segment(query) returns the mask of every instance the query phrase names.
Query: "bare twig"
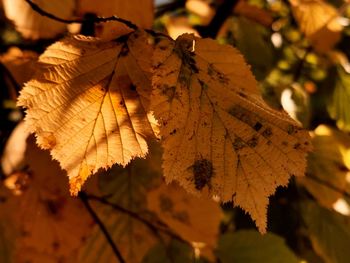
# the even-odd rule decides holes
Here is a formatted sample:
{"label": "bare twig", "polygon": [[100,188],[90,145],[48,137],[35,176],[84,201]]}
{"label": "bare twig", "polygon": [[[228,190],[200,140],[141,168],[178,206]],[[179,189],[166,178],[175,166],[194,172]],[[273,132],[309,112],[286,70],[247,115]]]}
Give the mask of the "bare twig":
{"label": "bare twig", "polygon": [[[44,10],[36,4],[34,3],[30,0],[25,0],[31,7],[31,8],[39,14],[59,22],[69,24],[73,23],[77,23],[82,24],[86,22],[91,22],[91,20],[89,19],[73,19],[71,20],[58,17]],[[138,28],[135,24],[130,21],[124,19],[117,16],[112,16],[110,17],[95,17],[93,21],[95,22],[93,23],[99,23],[103,22],[116,21],[124,24],[130,28],[134,30],[138,29]]]}
{"label": "bare twig", "polygon": [[83,203],[85,207],[93,218],[99,227],[101,231],[104,235],[107,241],[111,247],[115,255],[119,261],[120,263],[124,263],[126,262],[122,256],[120,252],[109,233],[108,232],[105,226],[93,209],[90,205],[88,199],[89,199],[87,195],[83,192],[79,192],[79,197]]}

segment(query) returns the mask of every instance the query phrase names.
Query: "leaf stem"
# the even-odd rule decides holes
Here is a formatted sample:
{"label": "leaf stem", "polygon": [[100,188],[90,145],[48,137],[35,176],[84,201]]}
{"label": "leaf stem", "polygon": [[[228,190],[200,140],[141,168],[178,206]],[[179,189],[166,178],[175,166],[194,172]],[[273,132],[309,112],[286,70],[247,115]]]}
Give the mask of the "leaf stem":
{"label": "leaf stem", "polygon": [[119,261],[121,263],[126,263],[120,252],[109,233],[108,232],[105,226],[93,209],[89,203],[87,194],[83,192],[80,192],[78,196],[79,196],[85,207],[88,211],[101,230],[112,249],[115,255]]}
{"label": "leaf stem", "polygon": [[[86,22],[91,22],[91,20],[89,19],[71,19],[73,20],[65,19],[61,18],[44,10],[35,3],[32,2],[32,0],[25,0],[31,7],[31,8],[39,14],[46,17],[59,22],[69,24],[73,23],[77,23],[82,24]],[[115,16],[105,17],[95,17],[93,20],[94,23],[98,23],[112,21],[116,21],[124,24],[130,28],[134,30],[137,30],[138,28],[135,24],[130,21],[124,19],[114,15]]]}

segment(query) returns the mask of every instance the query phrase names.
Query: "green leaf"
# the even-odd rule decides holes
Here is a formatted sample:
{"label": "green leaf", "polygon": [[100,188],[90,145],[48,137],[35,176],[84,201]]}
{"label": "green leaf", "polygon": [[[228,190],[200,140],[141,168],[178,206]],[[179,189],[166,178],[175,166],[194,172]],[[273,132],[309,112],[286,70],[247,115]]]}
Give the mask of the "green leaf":
{"label": "green leaf", "polygon": [[297,258],[287,246],[282,238],[276,235],[270,233],[262,235],[255,231],[251,230],[242,230],[234,233],[229,233],[222,236],[219,242],[219,246],[217,252],[217,254],[222,263],[259,263],[263,262],[274,263],[295,263],[299,262]]}
{"label": "green leaf", "polygon": [[349,132],[350,130],[350,74],[346,73],[342,68],[338,68],[338,77],[336,81],[333,93],[327,106],[330,116],[335,120],[337,125],[339,129]]}
{"label": "green leaf", "polygon": [[319,206],[315,203],[310,201],[303,203],[301,213],[305,222],[313,246],[317,254],[318,254],[328,263],[348,263],[350,258],[350,251],[349,247],[350,241],[350,218],[331,211],[325,208]]}

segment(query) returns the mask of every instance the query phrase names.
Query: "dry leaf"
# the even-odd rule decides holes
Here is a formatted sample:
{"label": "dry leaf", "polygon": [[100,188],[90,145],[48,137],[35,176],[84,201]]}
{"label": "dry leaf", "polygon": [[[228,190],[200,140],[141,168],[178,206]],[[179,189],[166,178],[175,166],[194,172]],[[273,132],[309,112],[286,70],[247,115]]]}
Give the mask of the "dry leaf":
{"label": "dry leaf", "polygon": [[324,1],[320,0],[290,0],[292,7],[292,11],[295,18],[299,25],[300,29],[310,41],[313,46],[317,51],[321,52],[325,52],[330,50],[340,40],[341,36],[341,32],[343,28],[340,24],[337,19],[339,15],[336,9],[331,5]]}
{"label": "dry leaf", "polygon": [[149,209],[155,212],[157,216],[184,239],[190,243],[204,243],[205,248],[213,249],[216,245],[220,223],[223,217],[223,214],[218,203],[207,197],[199,198],[189,194],[183,189],[176,184],[174,183],[169,185],[161,184],[159,188],[155,189],[147,195],[147,201]]}
{"label": "dry leaf", "polygon": [[218,195],[223,202],[233,201],[236,206],[240,206],[252,216],[261,232],[266,232],[266,218],[268,199],[278,186],[287,184],[291,175],[303,176],[306,164],[305,153],[310,149],[309,134],[303,130],[286,113],[273,110],[264,103],[258,94],[256,82],[250,70],[237,50],[229,46],[221,46],[213,40],[196,38],[192,35],[185,34],[174,41],[167,39],[160,40],[154,55],[155,70],[153,79],[154,89],[152,96],[152,109],[161,126],[162,145],[164,149],[163,164],[164,174],[168,183],[176,179],[188,192],[197,193],[208,190],[210,195]]}
{"label": "dry leaf", "polygon": [[[30,258],[34,262],[68,262],[75,261],[77,250],[83,243],[86,237],[91,230],[93,223],[92,219],[84,208],[83,204],[77,199],[70,197],[66,187],[67,181],[63,171],[60,168],[57,162],[52,162],[48,151],[43,151],[36,146],[34,138],[32,136],[27,139],[25,154],[21,156],[27,168],[25,171],[13,173],[5,180],[5,184],[18,196],[8,195],[5,201],[1,204],[0,213],[1,222],[3,217],[12,218],[11,225],[15,226],[17,230],[17,236],[11,236],[16,239],[16,245],[13,257],[16,262],[29,262]],[[15,131],[8,142],[8,144],[18,143],[23,146],[26,141],[27,134],[23,125],[17,127]],[[16,154],[16,152],[7,152],[6,155],[11,155]],[[7,148],[13,148],[13,146],[7,145]],[[3,188],[0,193],[3,194]]]}
{"label": "dry leaf", "polygon": [[[120,0],[98,0],[100,1],[92,0],[78,0],[78,9],[77,13],[81,15],[85,14],[90,13],[106,17],[116,15],[124,19],[131,21],[141,28],[151,28],[153,24],[154,14],[154,5],[153,0],[130,0],[126,1]],[[96,25],[96,36],[106,39],[112,39],[123,34],[130,32],[130,28],[121,23],[114,21]]]}
{"label": "dry leaf", "polygon": [[[43,16],[39,14],[30,7],[30,5],[23,0],[2,0],[6,17],[14,22],[16,28],[23,36],[23,37],[35,40],[41,38],[52,38],[65,31],[66,29],[66,25]],[[33,0],[33,3],[37,4],[40,8],[61,18],[66,19],[70,18],[75,7],[75,0]]]}
{"label": "dry leaf", "polygon": [[152,126],[155,122],[151,116],[147,117],[151,87],[148,71],[153,47],[150,43],[147,34],[140,30],[114,41],[104,42],[96,39],[79,36],[67,38],[50,46],[39,59],[41,66],[35,78],[26,84],[19,98],[18,105],[27,108],[26,123],[29,129],[37,134],[37,142],[42,148],[51,150],[52,157],[58,161],[63,169],[67,170],[70,181],[71,193],[76,195],[87,178],[101,168],[107,168],[117,163],[125,166],[132,158],[145,156],[148,152],[146,138],[153,135]]}

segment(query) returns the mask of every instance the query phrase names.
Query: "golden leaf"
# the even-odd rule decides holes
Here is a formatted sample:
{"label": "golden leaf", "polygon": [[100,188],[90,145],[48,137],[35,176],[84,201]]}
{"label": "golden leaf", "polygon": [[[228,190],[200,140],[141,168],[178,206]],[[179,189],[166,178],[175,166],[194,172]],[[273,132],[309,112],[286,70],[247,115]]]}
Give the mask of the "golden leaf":
{"label": "golden leaf", "polygon": [[145,156],[148,152],[146,138],[152,136],[155,123],[151,116],[147,116],[151,86],[148,69],[150,63],[153,46],[149,43],[148,35],[142,31],[138,31],[114,41],[107,42],[81,36],[67,38],[50,46],[39,59],[41,66],[36,77],[26,84],[22,91],[17,104],[27,108],[25,123],[31,131],[36,133],[38,145],[43,148],[51,150],[52,157],[58,161],[63,169],[67,170],[70,181],[71,193],[75,196],[89,175],[96,172],[101,168],[107,168],[116,163],[125,166],[132,158]]}
{"label": "golden leaf", "polygon": [[309,135],[293,120],[284,112],[278,112],[268,107],[259,96],[256,82],[250,70],[237,50],[229,46],[221,46],[213,40],[196,38],[192,35],[185,34],[174,41],[163,39],[158,42],[154,57],[155,69],[153,81],[154,89],[152,93],[151,108],[161,125],[160,130],[164,150],[163,159],[164,174],[168,183],[176,179],[188,192],[197,193],[209,191],[209,195],[218,195],[223,202],[234,200],[234,204],[241,207],[251,215],[261,232],[266,232],[266,218],[268,198],[278,186],[287,184],[291,175],[303,176],[306,164],[305,154],[310,148]]}
{"label": "golden leaf", "polygon": [[[66,29],[66,25],[43,16],[39,14],[31,8],[31,6],[23,0],[3,0],[4,9],[6,17],[14,22],[17,31],[18,31],[26,38],[35,40],[41,38],[52,38],[65,31]],[[44,10],[57,16],[64,19],[70,18],[72,16],[75,5],[75,0],[34,0],[32,1]]]}
{"label": "golden leaf", "polygon": [[316,51],[323,52],[329,51],[340,39],[341,37],[341,32],[343,28],[340,24],[337,19],[339,15],[336,9],[331,5],[321,0],[290,0],[292,7],[292,11],[295,18],[299,25],[300,29],[310,41]]}

